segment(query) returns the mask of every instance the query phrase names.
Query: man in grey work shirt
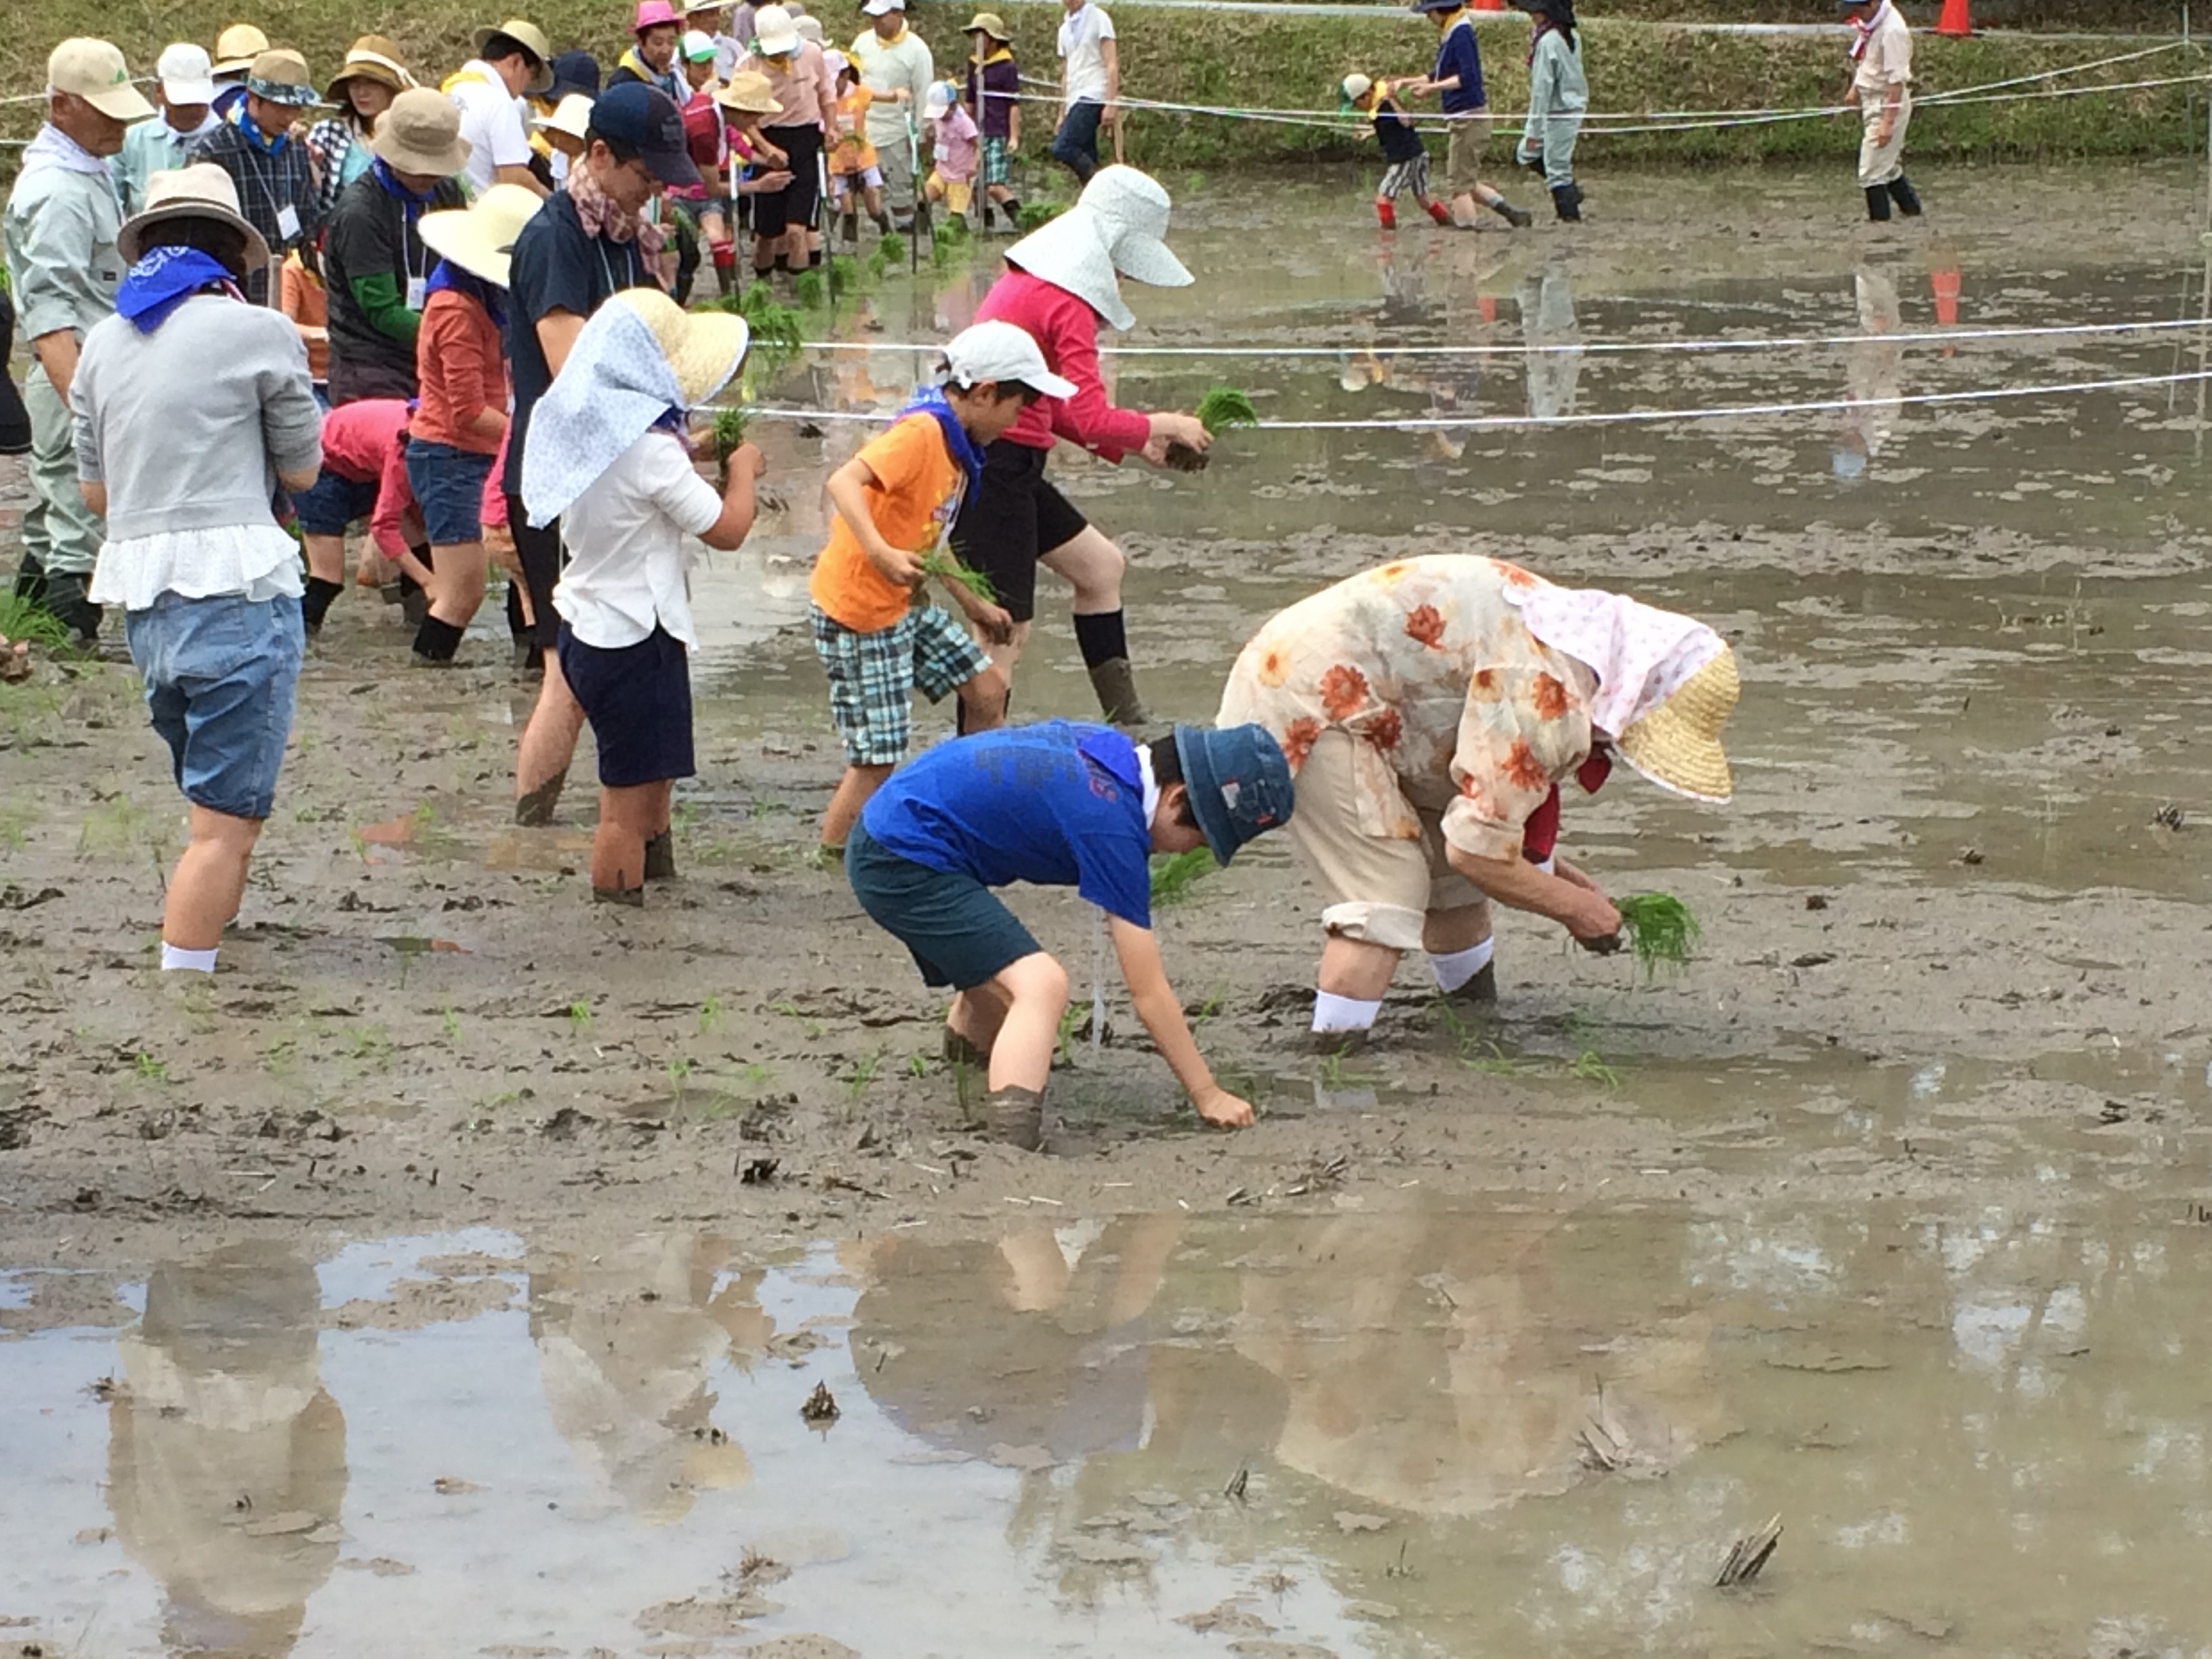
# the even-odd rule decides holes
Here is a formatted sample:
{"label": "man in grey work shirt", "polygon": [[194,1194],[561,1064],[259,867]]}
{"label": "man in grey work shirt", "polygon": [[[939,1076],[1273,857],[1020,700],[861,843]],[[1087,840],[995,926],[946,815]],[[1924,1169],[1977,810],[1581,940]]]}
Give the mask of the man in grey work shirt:
{"label": "man in grey work shirt", "polygon": [[103,528],[78,493],[70,392],[84,332],[112,313],[124,264],[116,244],[123,215],[107,159],[120,152],[128,124],[153,116],[155,108],[131,83],[122,52],[106,41],[80,38],[64,41],[49,57],[46,122],[27,148],[0,226],[21,329],[34,356],[25,392],[32,427],[29,473],[33,501],[21,517],[22,556],[15,580],[16,592],[42,604],[84,641],[96,637],[101,614],[87,592],[103,538]]}

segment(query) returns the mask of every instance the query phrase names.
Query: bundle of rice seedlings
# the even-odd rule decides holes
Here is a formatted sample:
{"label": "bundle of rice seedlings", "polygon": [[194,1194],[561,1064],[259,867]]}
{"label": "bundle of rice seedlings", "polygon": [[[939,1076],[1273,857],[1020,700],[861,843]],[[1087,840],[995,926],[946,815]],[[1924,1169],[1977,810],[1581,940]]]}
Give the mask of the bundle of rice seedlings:
{"label": "bundle of rice seedlings", "polygon": [[805,337],[799,313],[778,301],[768,283],[756,282],[744,290],[732,308],[745,319],[751,331],[751,354],[774,362],[799,355]]}
{"label": "bundle of rice seedlings", "polygon": [[985,573],[967,567],[942,548],[924,555],[921,562],[922,568],[927,574],[953,582],[965,588],[984,604],[996,604],[997,599],[994,586]]}
{"label": "bundle of rice seedlings", "polygon": [[851,295],[860,289],[861,279],[860,265],[857,258],[848,254],[834,254],[828,258],[824,266],[829,290],[833,300]]}
{"label": "bundle of rice seedlings", "polygon": [[[1249,396],[1239,389],[1218,386],[1209,389],[1198,402],[1196,417],[1210,434],[1217,434],[1230,428],[1257,427],[1260,418]],[[1176,471],[1195,473],[1206,470],[1208,454],[1176,441],[1170,441],[1166,449],[1166,463]]]}
{"label": "bundle of rice seedlings", "polygon": [[1150,901],[1156,908],[1177,904],[1188,896],[1193,884],[1218,868],[1211,851],[1204,848],[1152,859],[1150,867]]}
{"label": "bundle of rice seedlings", "polygon": [[1025,233],[1036,229],[1057,217],[1069,205],[1065,203],[1044,201],[1032,201],[1021,204],[1017,216],[1019,229]]}
{"label": "bundle of rice seedlings", "polygon": [[829,295],[829,284],[823,273],[821,270],[810,269],[799,271],[793,279],[793,291],[799,307],[808,310],[819,310],[826,305]]}
{"label": "bundle of rice seedlings", "polygon": [[715,413],[713,431],[713,447],[722,488],[727,488],[729,461],[744,441],[751,412],[744,408],[733,405],[719,408]]}
{"label": "bundle of rice seedlings", "polygon": [[1701,931],[1686,904],[1671,895],[1653,893],[1631,896],[1615,902],[1632,950],[1646,976],[1655,974],[1661,964],[1678,967],[1688,962]]}

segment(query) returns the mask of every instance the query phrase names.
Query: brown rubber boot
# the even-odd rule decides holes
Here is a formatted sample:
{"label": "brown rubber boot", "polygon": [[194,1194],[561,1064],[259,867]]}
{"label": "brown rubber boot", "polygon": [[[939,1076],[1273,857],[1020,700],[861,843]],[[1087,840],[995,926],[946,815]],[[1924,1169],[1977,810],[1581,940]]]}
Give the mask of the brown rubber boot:
{"label": "brown rubber boot", "polygon": [[1369,1030],[1306,1032],[1301,1043],[1304,1052],[1318,1057],[1346,1059],[1360,1054],[1368,1047],[1371,1034]]}
{"label": "brown rubber boot", "polygon": [[1113,658],[1088,670],[1102,710],[1108,722],[1124,728],[1141,727],[1151,723],[1151,717],[1143,704],[1134,683],[1133,667],[1126,658]]}
{"label": "brown rubber boot", "polygon": [[1029,1152],[1038,1151],[1042,1144],[1042,1092],[1016,1085],[1008,1085],[988,1092],[981,1105],[981,1130],[988,1137]]}
{"label": "brown rubber boot", "polygon": [[665,830],[648,839],[644,843],[643,875],[647,881],[673,879],[677,872],[673,854],[672,830]]}
{"label": "brown rubber boot", "polygon": [[977,1109],[988,1090],[988,1053],[948,1027],[943,1032],[943,1059],[954,1075],[957,1097],[964,1127],[977,1128],[984,1127]]}
{"label": "brown rubber boot", "polygon": [[617,905],[630,908],[642,908],[644,903],[644,888],[641,886],[622,889],[593,888],[593,902],[598,904]]}
{"label": "brown rubber boot", "polygon": [[517,799],[514,810],[514,823],[523,827],[542,827],[551,823],[566,781],[566,768],[536,789]]}
{"label": "brown rubber boot", "polygon": [[1488,963],[1455,990],[1445,994],[1446,1000],[1456,1003],[1485,1006],[1494,1005],[1498,1000],[1494,961]]}

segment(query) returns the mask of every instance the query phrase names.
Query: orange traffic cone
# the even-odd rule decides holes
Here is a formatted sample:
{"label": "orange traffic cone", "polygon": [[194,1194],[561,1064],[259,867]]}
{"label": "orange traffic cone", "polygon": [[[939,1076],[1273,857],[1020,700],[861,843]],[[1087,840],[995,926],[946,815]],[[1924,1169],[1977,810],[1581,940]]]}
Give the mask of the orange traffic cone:
{"label": "orange traffic cone", "polygon": [[[1936,320],[1940,328],[1954,328],[1959,325],[1961,275],[1958,266],[1953,265],[1931,270],[1929,280]],[[1948,358],[1955,355],[1956,346],[1948,343],[1942,348],[1942,355]]]}
{"label": "orange traffic cone", "polygon": [[1503,12],[1508,9],[1504,0],[1468,0],[1469,8],[1474,10],[1482,12]]}
{"label": "orange traffic cone", "polygon": [[1937,35],[1962,39],[1972,33],[1968,0],[1943,0],[1936,29]]}

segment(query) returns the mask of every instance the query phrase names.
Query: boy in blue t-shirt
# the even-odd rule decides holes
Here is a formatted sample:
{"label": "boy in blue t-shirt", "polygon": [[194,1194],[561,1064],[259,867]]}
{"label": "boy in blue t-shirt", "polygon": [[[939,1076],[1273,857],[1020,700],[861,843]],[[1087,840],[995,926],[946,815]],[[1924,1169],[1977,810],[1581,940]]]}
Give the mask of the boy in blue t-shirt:
{"label": "boy in blue t-shirt", "polygon": [[1041,1144],[1042,1097],[1070,989],[1066,973],[990,890],[1016,882],[1070,887],[1107,912],[1117,957],[1139,1018],[1204,1121],[1227,1128],[1251,1123],[1251,1106],[1218,1086],[1197,1048],[1164,970],[1151,926],[1149,855],[1206,848],[1224,866],[1239,846],[1291,819],[1295,795],[1289,767],[1275,738],[1258,724],[1218,730],[1186,726],[1143,746],[1111,727],[1057,721],[973,735],[938,746],[893,774],[868,803],[846,847],[845,870],[863,909],[908,946],[927,983],[957,988],[946,1020],[946,1057],[988,1068],[983,1127],[1027,1151]]}
{"label": "boy in blue t-shirt", "polygon": [[1449,120],[1445,174],[1454,222],[1471,228],[1478,200],[1517,228],[1528,228],[1533,216],[1508,202],[1499,191],[1479,177],[1480,159],[1491,135],[1491,122],[1473,13],[1462,0],[1417,0],[1415,9],[1435,18],[1439,28],[1439,47],[1429,77],[1400,82],[1397,89],[1409,95],[1439,94],[1442,111]]}

